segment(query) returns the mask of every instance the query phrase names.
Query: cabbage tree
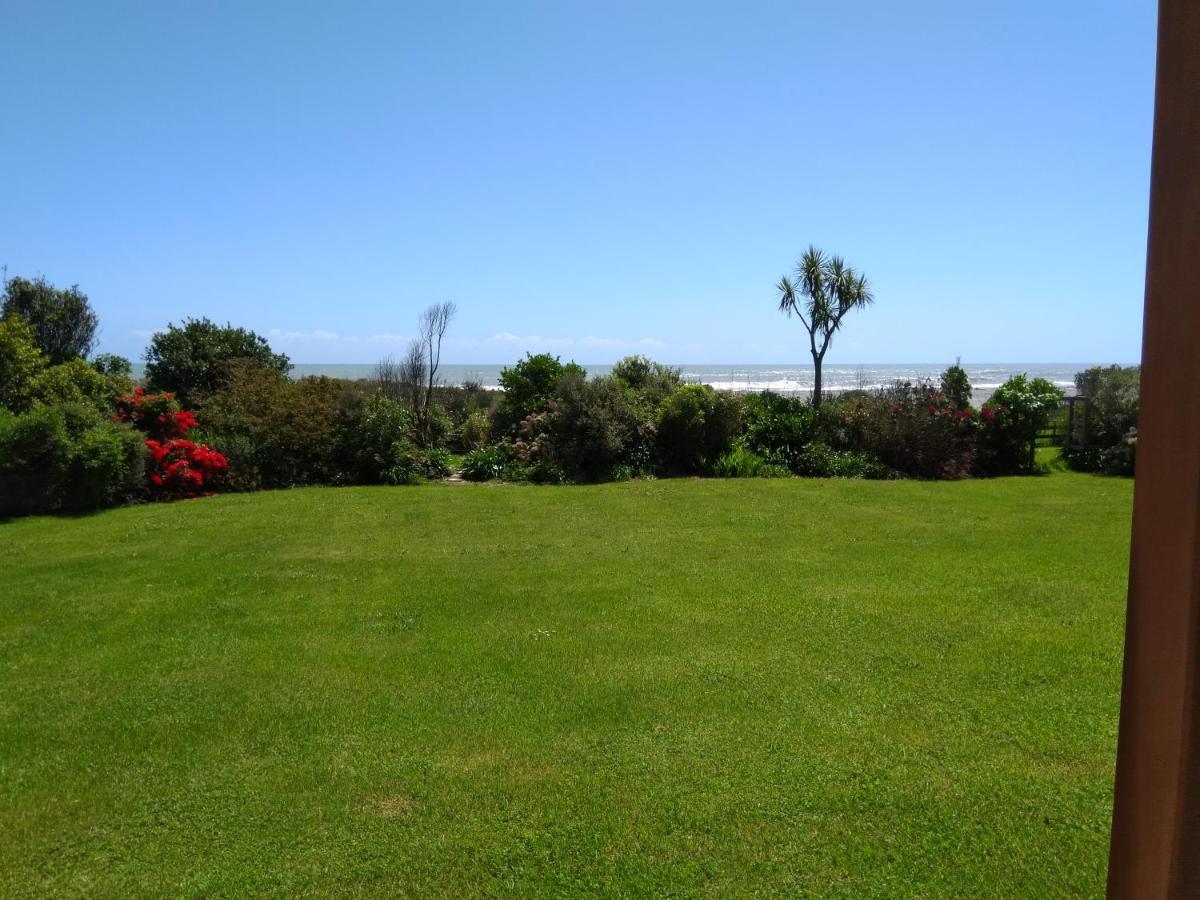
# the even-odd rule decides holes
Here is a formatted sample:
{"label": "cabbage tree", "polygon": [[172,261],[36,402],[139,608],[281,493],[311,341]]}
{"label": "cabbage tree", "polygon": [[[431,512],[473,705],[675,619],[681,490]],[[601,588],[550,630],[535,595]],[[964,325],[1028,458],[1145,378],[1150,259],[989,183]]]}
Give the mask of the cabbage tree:
{"label": "cabbage tree", "polygon": [[849,266],[838,256],[829,256],[811,244],[796,265],[791,276],[785,275],[778,281],[779,309],[789,316],[796,315],[808,332],[814,368],[813,406],[818,406],[822,399],[822,363],[833,337],[850,311],[870,305],[875,300],[866,277]]}

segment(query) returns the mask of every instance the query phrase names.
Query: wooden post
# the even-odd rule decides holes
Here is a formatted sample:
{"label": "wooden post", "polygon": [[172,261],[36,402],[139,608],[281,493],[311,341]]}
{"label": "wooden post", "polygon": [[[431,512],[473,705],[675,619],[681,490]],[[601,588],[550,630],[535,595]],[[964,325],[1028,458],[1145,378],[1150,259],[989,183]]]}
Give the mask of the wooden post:
{"label": "wooden post", "polygon": [[1122,697],[1108,889],[1110,898],[1200,898],[1200,678],[1200,419],[1194,408],[1200,396],[1200,1],[1160,0],[1158,56],[1136,480]]}

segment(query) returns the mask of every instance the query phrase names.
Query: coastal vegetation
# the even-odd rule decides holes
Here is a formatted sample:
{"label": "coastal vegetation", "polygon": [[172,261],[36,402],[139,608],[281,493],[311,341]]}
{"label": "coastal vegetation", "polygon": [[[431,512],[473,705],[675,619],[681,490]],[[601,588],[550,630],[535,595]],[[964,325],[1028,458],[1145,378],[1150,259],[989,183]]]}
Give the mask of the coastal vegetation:
{"label": "coastal vegetation", "polygon": [[[457,474],[469,482],[589,483],[675,476],[784,478],[792,476],[879,479],[948,479],[1035,474],[1042,470],[1033,453],[1038,434],[1062,417],[1060,389],[1041,378],[1011,377],[975,409],[967,373],[956,362],[935,382],[899,382],[876,389],[805,398],[762,393],[731,393],[684,381],[679,371],[638,355],[619,360],[605,376],[591,378],[581,365],[547,354],[530,354],[501,371],[499,392],[475,384],[445,385],[438,378],[442,344],[456,311],[453,304],[437,304],[421,317],[419,335],[402,361],[383,360],[372,379],[290,378],[290,360],[249,329],[191,318],[153,335],[146,353],[145,383],[134,382],[129,361],[106,353],[86,360],[98,320],[78,287],[61,292],[45,282],[10,279],[0,326],[0,515],[77,511],[138,501],[314,485],[412,484]],[[1090,443],[1066,448],[1067,464],[1084,471],[1130,474],[1136,443],[1137,369],[1112,368],[1081,371],[1078,385],[1093,398],[1088,420]],[[817,366],[846,313],[872,300],[865,278],[837,259],[810,248],[782,302],[812,328]]]}
{"label": "coastal vegetation", "polygon": [[482,895],[1096,896],[1103,892],[1119,693],[1132,481],[1057,471],[1043,477],[962,480],[666,479],[548,489],[456,486],[307,488],[13,521],[0,526],[0,748],[0,895],[17,896]]}

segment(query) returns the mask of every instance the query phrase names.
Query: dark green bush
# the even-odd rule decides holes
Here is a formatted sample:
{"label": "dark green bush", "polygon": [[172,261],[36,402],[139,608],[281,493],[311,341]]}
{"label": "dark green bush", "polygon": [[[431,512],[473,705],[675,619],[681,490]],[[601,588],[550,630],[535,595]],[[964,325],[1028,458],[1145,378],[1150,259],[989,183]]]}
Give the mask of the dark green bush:
{"label": "dark green bush", "polygon": [[[784,397],[770,392],[746,395],[743,403],[744,439],[747,448],[766,459],[776,460],[794,470],[792,461],[806,445],[818,437],[818,411],[797,399]],[[830,407],[828,401],[818,409]]]}
{"label": "dark green bush", "polygon": [[848,450],[836,450],[819,441],[814,441],[805,445],[791,460],[791,468],[796,474],[811,477],[884,479],[892,476],[890,470],[868,453]]}
{"label": "dark green bush", "polygon": [[142,495],[145,451],[142,436],[128,426],[104,419],[86,403],[61,407],[38,405],[26,413],[16,414],[0,409],[0,516],[13,516],[63,511],[82,511],[121,504]]}
{"label": "dark green bush", "polygon": [[942,373],[940,383],[941,392],[949,406],[956,410],[966,410],[971,407],[972,388],[965,370],[957,362]]}
{"label": "dark green bush", "polygon": [[680,370],[653,361],[644,356],[626,356],[613,365],[610,375],[627,389],[641,402],[651,409],[655,408],[682,384]]}
{"label": "dark green bush", "polygon": [[143,436],[128,425],[112,422],[101,422],[83,432],[73,447],[70,475],[63,499],[64,508],[78,510],[102,508],[126,503],[142,495],[145,489],[145,460],[146,450]]}
{"label": "dark green bush", "polygon": [[170,324],[165,331],[155,333],[145,354],[147,382],[154,390],[174,392],[185,406],[195,405],[203,397],[225,389],[239,369],[251,366],[279,376],[286,375],[291,367],[287,356],[273,352],[265,339],[251,331],[228,324],[221,326],[205,318],[185,320],[180,326]]}
{"label": "dark green bush", "polygon": [[[1086,421],[1086,435],[1082,423],[1078,423],[1075,438],[1083,443],[1064,449],[1063,456],[1069,467],[1081,471],[1094,471],[1117,475],[1132,475],[1135,467],[1136,447],[1136,432],[1139,408],[1140,366],[1126,367],[1116,365],[1107,367],[1093,367],[1075,376],[1077,394],[1087,398]],[[1077,408],[1077,415],[1084,416],[1082,408]]]}
{"label": "dark green bush", "polygon": [[[407,408],[378,394],[368,398],[355,415],[346,421],[341,434],[343,445],[342,455],[348,480],[362,484],[377,484],[392,481],[398,470],[394,471],[397,465],[405,469],[403,461],[414,447],[412,443],[413,418]],[[414,463],[412,477],[416,477]]]}
{"label": "dark green bush", "polygon": [[60,509],[69,478],[72,454],[71,441],[62,412],[54,408],[39,406],[27,412],[15,415],[6,411],[0,413],[0,516],[15,516],[51,512]]}
{"label": "dark green bush", "polygon": [[352,463],[359,461],[354,449],[343,446],[346,435],[355,433],[357,412],[363,407],[360,390],[350,383],[322,377],[289,381],[277,372],[254,364],[237,364],[230,367],[226,388],[207,397],[196,409],[202,439],[229,459],[228,487],[250,489],[257,487],[279,488],[299,485],[337,483],[346,479],[347,455]]}
{"label": "dark green bush", "polygon": [[32,280],[15,277],[6,281],[2,306],[3,317],[7,319],[19,317],[26,321],[32,330],[35,344],[47,356],[49,364],[55,365],[88,355],[93,347],[98,326],[98,319],[87,296],[77,285],[63,289],[56,288],[42,277]]}
{"label": "dark green bush", "polygon": [[558,466],[566,478],[576,481],[611,480],[619,469],[631,469],[648,464],[648,440],[643,440],[644,433],[635,407],[617,380],[610,377],[588,380],[576,373],[569,373],[561,378],[549,403],[549,415],[544,458]]}
{"label": "dark green bush", "polygon": [[574,362],[563,365],[558,357],[544,353],[535,355],[529,354],[511,368],[503,368],[499,380],[504,392],[495,413],[495,427],[497,432],[508,432],[516,429],[524,419],[547,408],[549,401],[561,378],[567,373],[586,377],[586,372]]}
{"label": "dark green bush", "polygon": [[694,474],[702,472],[709,461],[714,461],[730,450],[741,427],[741,402],[736,395],[716,391],[706,385],[686,385],[678,388],[662,402],[657,411],[656,443],[661,464],[669,473]]}

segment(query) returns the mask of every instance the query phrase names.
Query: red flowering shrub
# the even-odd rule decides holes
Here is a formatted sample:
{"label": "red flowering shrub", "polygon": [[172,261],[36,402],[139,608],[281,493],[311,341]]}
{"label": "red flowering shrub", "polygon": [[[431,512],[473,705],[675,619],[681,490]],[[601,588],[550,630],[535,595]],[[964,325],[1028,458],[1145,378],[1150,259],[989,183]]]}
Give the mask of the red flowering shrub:
{"label": "red flowering shrub", "polygon": [[206,446],[184,439],[162,441],[147,439],[145,443],[149,454],[148,477],[148,486],[151,496],[160,499],[177,499],[211,494],[214,482],[227,469],[227,460],[222,454]]}
{"label": "red flowering shrub", "polygon": [[189,431],[196,427],[196,418],[190,411],[182,410],[173,393],[148,394],[141,388],[136,388],[132,394],[118,398],[117,411],[113,416],[114,420],[128,422],[153,439],[162,440],[184,438]]}
{"label": "red flowering shrub", "polygon": [[132,394],[118,399],[117,412],[112,416],[115,420],[129,423],[146,435],[145,442],[147,453],[147,489],[151,497],[159,499],[177,499],[212,494],[217,481],[229,466],[226,457],[211,448],[187,439],[187,435],[197,424],[195,416],[189,411],[182,409],[172,393],[148,394],[138,387]]}

